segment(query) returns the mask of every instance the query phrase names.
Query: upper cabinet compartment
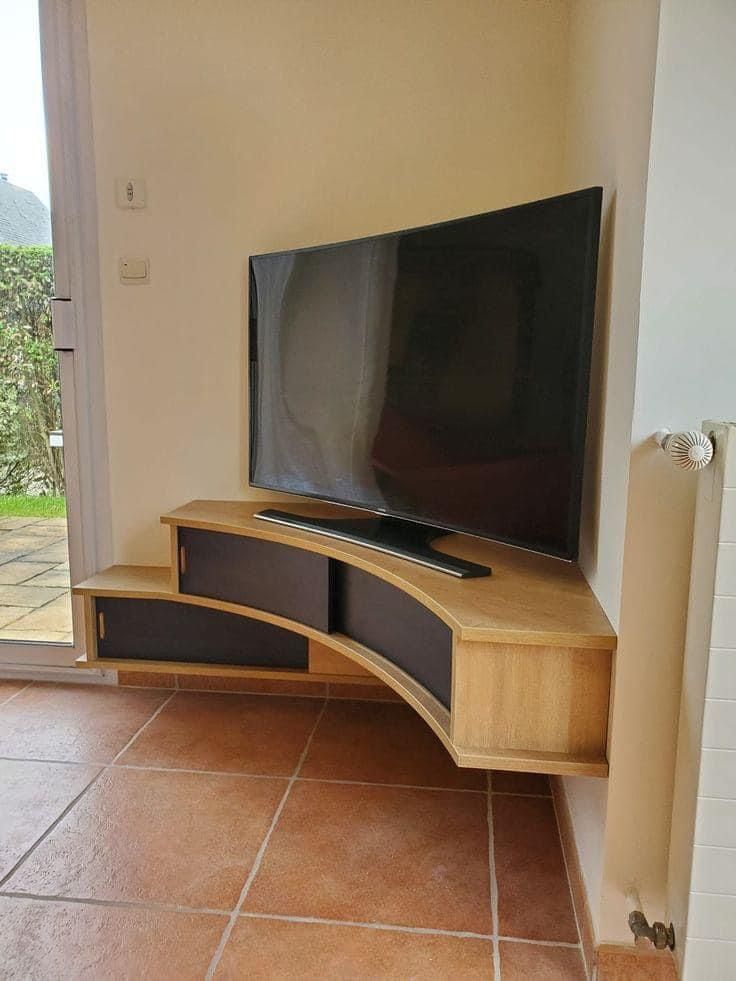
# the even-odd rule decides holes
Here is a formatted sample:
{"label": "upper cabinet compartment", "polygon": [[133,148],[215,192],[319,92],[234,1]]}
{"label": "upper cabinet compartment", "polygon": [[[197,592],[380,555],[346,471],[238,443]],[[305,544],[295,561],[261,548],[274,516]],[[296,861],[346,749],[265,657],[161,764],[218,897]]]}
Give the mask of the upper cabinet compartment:
{"label": "upper cabinet compartment", "polygon": [[326,556],[276,543],[237,535],[186,527],[178,527],[179,588],[182,593],[206,597],[263,610],[313,627],[324,632],[330,631],[330,560]]}

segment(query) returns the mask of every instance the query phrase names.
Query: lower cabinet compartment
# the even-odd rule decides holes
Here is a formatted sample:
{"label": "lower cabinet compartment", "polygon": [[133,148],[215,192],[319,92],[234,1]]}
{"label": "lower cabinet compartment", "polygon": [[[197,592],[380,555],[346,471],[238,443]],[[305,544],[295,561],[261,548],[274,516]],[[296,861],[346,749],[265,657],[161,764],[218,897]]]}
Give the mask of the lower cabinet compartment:
{"label": "lower cabinet compartment", "polygon": [[410,675],[428,690],[446,707],[450,708],[452,665],[452,634],[450,628],[437,616],[406,593],[381,579],[346,564],[336,562],[334,600],[334,628],[380,654]]}
{"label": "lower cabinet compartment", "polygon": [[308,668],[308,643],[305,637],[264,622],[233,614],[176,601],[96,597],[97,657],[102,658],[171,661],[302,669]]}

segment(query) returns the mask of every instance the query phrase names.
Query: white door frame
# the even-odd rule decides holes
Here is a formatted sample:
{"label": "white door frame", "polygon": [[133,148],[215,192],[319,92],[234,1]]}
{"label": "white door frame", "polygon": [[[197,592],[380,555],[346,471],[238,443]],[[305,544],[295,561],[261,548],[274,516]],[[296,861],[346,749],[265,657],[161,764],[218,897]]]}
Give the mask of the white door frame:
{"label": "white door frame", "polygon": [[[62,301],[54,303],[54,339],[59,352],[71,579],[76,583],[112,563],[112,543],[105,403],[95,175],[85,7],[84,0],[38,0],[50,179],[55,292]],[[64,667],[84,653],[83,604],[76,598],[73,605],[74,645],[0,642],[0,668],[38,666]]]}

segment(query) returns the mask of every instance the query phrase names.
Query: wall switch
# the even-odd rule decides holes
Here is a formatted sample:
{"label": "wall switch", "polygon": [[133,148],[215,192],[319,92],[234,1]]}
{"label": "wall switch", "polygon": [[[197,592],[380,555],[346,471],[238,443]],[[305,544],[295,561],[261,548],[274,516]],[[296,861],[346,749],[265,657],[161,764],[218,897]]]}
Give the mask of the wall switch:
{"label": "wall switch", "polygon": [[139,257],[125,257],[119,259],[119,272],[121,284],[130,285],[140,285],[149,283],[149,262],[147,258]]}
{"label": "wall switch", "polygon": [[117,178],[115,183],[116,185],[116,200],[119,207],[126,209],[142,209],[146,207],[146,188],[145,181],[141,178]]}

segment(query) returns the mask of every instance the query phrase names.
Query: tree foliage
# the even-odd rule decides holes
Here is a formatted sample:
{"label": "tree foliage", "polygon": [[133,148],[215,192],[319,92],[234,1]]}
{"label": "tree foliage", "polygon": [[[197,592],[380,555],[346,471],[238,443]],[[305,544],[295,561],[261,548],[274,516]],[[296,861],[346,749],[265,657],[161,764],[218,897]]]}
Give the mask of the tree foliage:
{"label": "tree foliage", "polygon": [[47,246],[13,246],[0,244],[0,494],[64,494],[63,457],[61,451],[49,447],[49,432],[61,428],[61,408],[56,355],[54,351],[49,300],[53,292],[53,273],[52,250]]}

